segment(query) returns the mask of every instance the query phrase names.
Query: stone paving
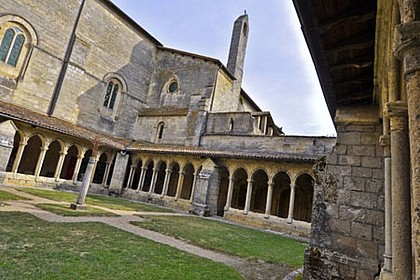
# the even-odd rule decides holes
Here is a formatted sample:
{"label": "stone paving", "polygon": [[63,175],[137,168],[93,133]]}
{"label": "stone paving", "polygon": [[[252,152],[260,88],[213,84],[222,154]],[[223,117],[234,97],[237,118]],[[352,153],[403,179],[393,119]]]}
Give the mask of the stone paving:
{"label": "stone paving", "polygon": [[255,261],[211,251],[156,232],[141,228],[129,223],[133,221],[141,221],[145,220],[139,216],[187,216],[190,214],[176,213],[154,212],[130,211],[111,209],[103,207],[90,205],[92,207],[104,210],[119,215],[118,217],[66,217],[49,212],[36,207],[35,205],[43,203],[54,204],[69,204],[65,202],[59,202],[43,198],[26,193],[18,191],[13,187],[3,187],[2,185],[1,190],[6,191],[31,200],[15,200],[7,201],[6,205],[0,207],[0,211],[7,212],[24,212],[32,214],[38,218],[49,222],[64,223],[87,222],[101,222],[124,231],[170,246],[189,253],[221,263],[231,266],[238,270],[245,279],[253,280],[260,279],[291,279],[286,277],[291,271],[290,267],[284,266],[280,264],[270,264],[259,260]]}

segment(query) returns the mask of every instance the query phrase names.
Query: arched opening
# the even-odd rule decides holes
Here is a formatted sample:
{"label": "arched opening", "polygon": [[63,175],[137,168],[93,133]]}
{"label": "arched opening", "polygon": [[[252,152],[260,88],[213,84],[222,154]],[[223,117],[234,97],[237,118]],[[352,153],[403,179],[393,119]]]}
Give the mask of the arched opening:
{"label": "arched opening", "polygon": [[162,194],[164,181],[166,172],[165,171],[167,166],[165,162],[160,162],[158,166],[158,170],[155,187],[155,191],[153,191],[157,194]]}
{"label": "arched opening", "polygon": [[107,155],[104,153],[103,153],[96,164],[95,172],[93,178],[92,183],[98,184],[102,184],[104,177],[105,172],[107,164]]}
{"label": "arched opening", "polygon": [[192,188],[193,183],[194,179],[194,167],[191,165],[193,164],[187,164],[184,168],[185,176],[184,174],[184,179],[181,190],[180,198],[182,199],[186,199],[186,200],[190,199]]}
{"label": "arched opening", "polygon": [[77,147],[73,144],[67,151],[67,153],[64,160],[63,165],[60,176],[60,178],[68,180],[71,180],[73,177],[75,169],[77,163],[77,159],[79,151]]}
{"label": "arched opening", "polygon": [[89,160],[89,159],[92,155],[92,150],[90,149],[87,151],[86,151],[82,160],[81,165],[79,171],[77,180],[80,181],[82,181],[84,177],[87,167]]}
{"label": "arched opening", "polygon": [[133,179],[131,187],[131,189],[136,190],[138,186],[141,174],[142,161],[140,160],[138,160],[135,171],[134,172]]}
{"label": "arched opening", "polygon": [[153,172],[154,164],[152,160],[147,166],[147,168],[144,182],[143,187],[143,191],[148,192],[150,190],[153,174]]}
{"label": "arched opening", "polygon": [[274,183],[273,188],[272,204],[271,209],[271,214],[283,218],[287,218],[288,214],[290,195],[290,179],[287,173],[283,172],[280,172],[275,175],[273,182]]}
{"label": "arched opening", "polygon": [[176,163],[175,162],[172,166],[171,170],[172,170],[169,182],[167,193],[168,196],[174,197],[176,194],[180,168],[178,164]]}
{"label": "arched opening", "polygon": [[6,172],[11,172],[14,164],[19,146],[19,144],[21,140],[20,134],[17,132],[16,132],[14,137],[13,148],[8,161],[6,169]]}
{"label": "arched opening", "polygon": [[157,127],[157,132],[156,139],[158,140],[162,140],[163,138],[164,126],[165,126],[164,122],[160,122]]}
{"label": "arched opening", "polygon": [[311,222],[312,214],[313,193],[314,191],[313,185],[314,181],[310,175],[305,173],[301,175],[296,179],[295,194],[295,199],[293,215],[294,219],[307,222]]}
{"label": "arched opening", "polygon": [[132,164],[132,158],[130,154],[128,159],[126,168],[124,176],[123,185],[123,189],[127,188],[128,181],[131,168]]}
{"label": "arched opening", "polygon": [[41,138],[37,135],[31,137],[28,141],[27,145],[25,147],[20,164],[18,169],[18,173],[20,173],[34,175],[37,163],[41,152],[42,142]]}
{"label": "arched opening", "polygon": [[245,206],[246,195],[247,191],[247,181],[248,177],[246,171],[242,168],[239,169],[234,172],[234,178],[235,180],[232,195],[232,200],[231,204],[232,208],[243,210]]}
{"label": "arched opening", "polygon": [[266,202],[267,198],[268,182],[268,177],[265,171],[261,170],[259,170],[254,173],[252,178],[253,180],[253,185],[251,197],[250,207],[250,211],[260,213],[264,213],[265,211]]}
{"label": "arched opening", "polygon": [[219,170],[220,181],[219,186],[219,190],[217,206],[217,215],[223,217],[224,213],[224,206],[226,205],[228,189],[229,181],[229,172],[226,167],[221,167]]}
{"label": "arched opening", "polygon": [[111,164],[108,176],[106,183],[107,186],[109,186],[111,182],[112,178],[115,165],[116,157],[117,156],[114,156]]}
{"label": "arched opening", "polygon": [[50,144],[47,151],[45,155],[44,161],[41,169],[40,176],[53,178],[55,173],[56,168],[59,160],[60,154],[60,152],[62,148],[59,142],[59,141],[56,140],[51,143]]}

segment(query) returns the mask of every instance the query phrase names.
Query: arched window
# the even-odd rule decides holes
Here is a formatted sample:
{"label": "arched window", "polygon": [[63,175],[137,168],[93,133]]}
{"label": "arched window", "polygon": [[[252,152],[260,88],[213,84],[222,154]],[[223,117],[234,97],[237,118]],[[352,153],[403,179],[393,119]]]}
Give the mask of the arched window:
{"label": "arched window", "polygon": [[161,140],[163,138],[164,124],[165,123],[161,122],[158,124],[157,131],[157,140]]}
{"label": "arched window", "polygon": [[234,122],[233,118],[231,118],[229,124],[229,131],[232,131],[234,127]]}
{"label": "arched window", "polygon": [[114,109],[115,104],[120,87],[118,83],[114,80],[113,80],[109,82],[107,86],[104,98],[103,106],[108,108],[112,110]]}
{"label": "arched window", "polygon": [[11,27],[6,30],[3,36],[0,46],[0,61],[4,62],[15,67],[16,67],[17,63],[25,41],[25,37],[22,30],[16,27]]}
{"label": "arched window", "polygon": [[180,89],[179,82],[177,77],[173,76],[166,82],[164,87],[163,89],[165,93],[173,94],[175,93],[179,93]]}

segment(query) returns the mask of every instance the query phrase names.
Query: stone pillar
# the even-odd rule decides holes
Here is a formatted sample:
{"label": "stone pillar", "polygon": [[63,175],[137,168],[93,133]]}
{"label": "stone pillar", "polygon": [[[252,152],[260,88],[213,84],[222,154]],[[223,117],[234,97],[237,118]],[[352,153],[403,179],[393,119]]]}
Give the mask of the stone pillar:
{"label": "stone pillar", "polygon": [[175,200],[178,200],[181,192],[184,179],[185,175],[185,172],[181,171],[179,171],[179,175],[177,189],[175,197]]}
{"label": "stone pillar", "polygon": [[248,214],[248,213],[250,209],[251,198],[252,196],[253,180],[251,179],[247,179],[248,185],[247,184],[247,189],[245,205],[244,209],[243,214]]}
{"label": "stone pillar", "polygon": [[289,207],[288,214],[287,223],[292,223],[294,217],[293,216],[294,211],[295,193],[295,184],[291,184],[290,188],[291,188],[289,203]]}
{"label": "stone pillar", "polygon": [[95,171],[96,173],[97,164],[99,160],[99,154],[96,158],[95,156],[95,159],[93,167],[92,174],[90,182],[90,184],[92,184],[94,177]]}
{"label": "stone pillar", "polygon": [[112,162],[106,162],[106,166],[104,174],[101,185],[104,187],[106,187],[107,177],[108,179],[110,169]]}
{"label": "stone pillar", "polygon": [[273,190],[273,185],[274,185],[273,181],[268,181],[268,190],[266,203],[265,214],[267,218],[271,213],[272,198]]}
{"label": "stone pillar", "polygon": [[60,155],[56,168],[54,175],[55,181],[57,181],[59,180],[63,165],[65,157],[67,154],[67,152],[61,150]]}
{"label": "stone pillar", "polygon": [[228,211],[230,209],[231,205],[233,190],[235,180],[236,179],[232,176],[229,177],[229,182],[227,196],[226,204],[224,208],[225,211]]}
{"label": "stone pillar", "polygon": [[89,160],[84,177],[82,181],[81,190],[79,193],[77,200],[75,204],[73,202],[70,207],[70,208],[75,210],[78,209],[82,209],[84,208],[84,204],[88,191],[91,180],[93,176],[94,167],[96,162],[96,157],[90,157]]}
{"label": "stone pillar", "polygon": [[26,142],[20,142],[19,145],[17,152],[16,157],[14,161],[12,169],[12,173],[17,173],[18,169],[19,166],[21,161],[24,149],[27,144]]}
{"label": "stone pillar", "polygon": [[159,169],[158,167],[154,167],[153,170],[152,178],[150,187],[149,188],[149,194],[150,196],[153,192],[154,193],[157,180],[157,176],[158,176]]}
{"label": "stone pillar", "polygon": [[48,147],[41,147],[41,152],[38,158],[38,159],[34,174],[36,178],[39,177],[40,172],[45,158],[46,153],[48,149]]}
{"label": "stone pillar", "polygon": [[128,153],[121,151],[116,154],[116,157],[114,165],[113,174],[109,187],[109,191],[118,192],[120,192],[123,186],[123,184],[125,176],[128,163],[129,155]]}
{"label": "stone pillar", "polygon": [[[405,87],[407,96],[408,114],[410,146],[411,170],[411,175],[413,211],[412,216],[416,218],[413,221],[413,238],[412,243],[414,246],[416,279],[420,279],[420,184],[420,101],[420,39],[419,35],[420,31],[420,2],[413,0],[400,1],[401,20],[402,24],[398,25],[395,30],[395,40],[394,51],[396,55],[402,62],[405,81]],[[393,260],[396,253],[393,250]],[[409,220],[407,215],[406,220]]]}
{"label": "stone pillar", "polygon": [[198,175],[198,171],[193,174],[194,175],[192,187],[191,193],[190,197],[189,202],[192,203],[196,187],[197,179]]}
{"label": "stone pillar", "polygon": [[166,174],[165,172],[165,177],[164,181],[163,188],[161,196],[163,198],[165,195],[166,197],[167,192],[170,179],[171,174],[172,172],[170,168],[168,168],[165,170]]}
{"label": "stone pillar", "polygon": [[17,128],[12,121],[8,120],[9,121],[5,121],[0,124],[0,172],[6,171],[7,166],[13,149],[14,143],[14,137],[16,133],[17,129]]}
{"label": "stone pillar", "polygon": [[131,188],[132,183],[133,179],[136,166],[135,165],[131,165],[130,168],[129,176],[128,179],[127,184],[125,188],[126,191],[128,189]]}
{"label": "stone pillar", "polygon": [[84,157],[79,155],[77,158],[77,159],[73,175],[72,179],[73,183],[73,184],[77,184],[77,180],[81,165],[82,161]]}
{"label": "stone pillar", "polygon": [[143,186],[145,178],[146,173],[148,168],[146,166],[142,166],[141,168],[141,172],[139,180],[138,186],[136,191],[138,192],[143,189],[144,186]]}
{"label": "stone pillar", "polygon": [[411,206],[410,189],[409,148],[408,136],[407,115],[407,104],[403,101],[398,101],[394,102],[388,102],[386,105],[387,114],[390,119],[391,143],[391,147],[392,201],[392,269],[394,279],[411,279],[412,272],[411,227]]}

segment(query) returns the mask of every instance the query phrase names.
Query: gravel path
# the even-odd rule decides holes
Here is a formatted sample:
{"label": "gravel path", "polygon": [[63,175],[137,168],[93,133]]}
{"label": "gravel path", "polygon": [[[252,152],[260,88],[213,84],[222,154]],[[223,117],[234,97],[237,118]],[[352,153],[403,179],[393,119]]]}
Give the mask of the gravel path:
{"label": "gravel path", "polygon": [[135,221],[143,221],[144,219],[138,216],[188,216],[188,214],[176,213],[145,212],[117,210],[96,206],[91,206],[93,207],[105,210],[120,215],[117,217],[66,217],[49,212],[36,207],[35,204],[45,203],[52,204],[69,204],[67,203],[54,201],[18,191],[12,187],[1,187],[0,189],[29,199],[31,200],[17,200],[7,201],[7,205],[0,207],[0,211],[9,212],[24,212],[29,213],[41,219],[49,222],[64,223],[89,222],[101,222],[111,226],[134,234],[178,249],[192,254],[218,262],[234,267],[240,272],[245,279],[254,280],[282,279],[293,270],[287,265],[267,263],[261,260],[250,260],[208,250],[162,234],[132,225],[130,222]]}

